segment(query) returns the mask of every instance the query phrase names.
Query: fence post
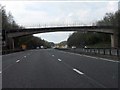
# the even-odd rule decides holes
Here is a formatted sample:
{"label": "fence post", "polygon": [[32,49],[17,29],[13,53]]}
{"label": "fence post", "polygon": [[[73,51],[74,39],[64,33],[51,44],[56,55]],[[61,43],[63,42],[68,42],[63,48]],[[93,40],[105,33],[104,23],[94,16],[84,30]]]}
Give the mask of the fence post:
{"label": "fence post", "polygon": [[105,56],[105,49],[103,49],[103,53]]}
{"label": "fence post", "polygon": [[117,49],[117,55],[119,58],[119,49]]}
{"label": "fence post", "polygon": [[109,53],[111,56],[111,49],[109,49]]}
{"label": "fence post", "polygon": [[90,52],[91,54],[91,50],[90,48]]}
{"label": "fence post", "polygon": [[100,47],[98,50],[98,54],[100,54]]}
{"label": "fence post", "polygon": [[95,49],[94,50],[94,54],[96,54]]}

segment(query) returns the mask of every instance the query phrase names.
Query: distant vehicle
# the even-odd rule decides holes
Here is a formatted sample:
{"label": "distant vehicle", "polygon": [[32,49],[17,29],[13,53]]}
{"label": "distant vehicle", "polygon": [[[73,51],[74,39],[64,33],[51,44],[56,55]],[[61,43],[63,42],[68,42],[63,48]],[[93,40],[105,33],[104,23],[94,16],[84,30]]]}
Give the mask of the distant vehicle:
{"label": "distant vehicle", "polygon": [[21,46],[22,50],[26,50],[27,46],[23,44]]}
{"label": "distant vehicle", "polygon": [[40,46],[41,49],[45,48],[43,47],[45,46]]}
{"label": "distant vehicle", "polygon": [[87,46],[83,47],[86,48],[87,48]]}
{"label": "distant vehicle", "polygon": [[41,47],[36,47],[36,49],[39,49]]}
{"label": "distant vehicle", "polygon": [[76,47],[77,46],[72,46],[72,49],[75,49]]}

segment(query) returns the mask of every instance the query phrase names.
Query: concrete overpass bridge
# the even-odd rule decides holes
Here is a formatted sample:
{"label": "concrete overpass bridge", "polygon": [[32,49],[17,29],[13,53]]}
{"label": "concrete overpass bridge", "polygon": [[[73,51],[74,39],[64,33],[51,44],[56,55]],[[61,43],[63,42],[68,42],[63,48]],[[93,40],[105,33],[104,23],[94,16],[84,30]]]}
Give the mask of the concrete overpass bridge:
{"label": "concrete overpass bridge", "polygon": [[117,28],[116,28],[112,26],[65,26],[63,27],[60,26],[56,27],[50,27],[36,28],[32,28],[18,29],[10,30],[6,30],[5,35],[7,39],[8,37],[10,41],[12,45],[11,45],[13,49],[14,47],[14,39],[15,37],[19,37],[28,35],[40,33],[51,32],[66,31],[72,31],[87,32],[95,32],[102,33],[106,33],[111,35],[111,47],[116,48],[118,47],[118,35]]}

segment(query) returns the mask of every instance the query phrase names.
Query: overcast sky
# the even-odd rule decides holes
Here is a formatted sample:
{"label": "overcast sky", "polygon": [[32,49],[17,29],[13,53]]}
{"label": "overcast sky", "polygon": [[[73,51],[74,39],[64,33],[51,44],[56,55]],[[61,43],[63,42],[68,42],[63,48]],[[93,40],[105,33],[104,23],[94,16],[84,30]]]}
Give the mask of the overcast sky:
{"label": "overcast sky", "polygon": [[[42,1],[0,1],[1,4],[7,6],[5,7],[7,11],[7,12],[11,12],[16,22],[20,25],[22,25],[26,27],[38,27],[47,24],[47,25],[64,24],[71,24],[75,23],[83,25],[91,25],[92,23],[102,19],[105,15],[105,13],[109,13],[110,12],[114,13],[118,8],[118,1],[116,0],[105,0],[107,1],[101,0],[96,0],[89,1],[91,0],[83,1],[78,1],[80,0],[72,1],[65,0],[63,1],[53,1],[47,0],[49,1],[44,1],[40,0]],[[37,36],[38,36],[46,40],[51,41],[57,43],[61,41],[67,40],[68,36],[73,32],[55,32],[51,33],[45,33],[34,35]]]}

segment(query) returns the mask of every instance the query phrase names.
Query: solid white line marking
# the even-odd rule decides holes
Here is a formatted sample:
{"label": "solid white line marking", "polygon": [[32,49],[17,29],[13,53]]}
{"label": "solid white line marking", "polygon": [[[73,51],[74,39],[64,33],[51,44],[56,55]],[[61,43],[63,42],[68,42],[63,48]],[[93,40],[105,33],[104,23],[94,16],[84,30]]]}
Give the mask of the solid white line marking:
{"label": "solid white line marking", "polygon": [[19,60],[16,61],[17,63],[21,61]]}
{"label": "solid white line marking", "polygon": [[55,56],[53,55],[52,55],[53,57]]}
{"label": "solid white line marking", "polygon": [[69,54],[82,56],[81,54],[73,53],[71,52],[59,51],[60,52]]}
{"label": "solid white line marking", "polygon": [[63,60],[59,59],[57,60],[61,62]]}
{"label": "solid white line marking", "polygon": [[76,69],[72,69],[79,74],[82,74],[80,75],[84,74],[84,73]]}
{"label": "solid white line marking", "polygon": [[74,55],[76,55],[83,56],[80,54],[74,53],[66,52],[66,53]]}
{"label": "solid white line marking", "polygon": [[69,52],[59,51],[61,52],[70,54],[82,56],[92,58],[96,59],[100,59],[106,61],[114,62],[119,63],[120,61],[117,61],[104,58],[96,57],[85,55],[78,54]]}
{"label": "solid white line marking", "polygon": [[120,62],[118,61],[114,61],[109,59],[103,58],[99,58],[99,59],[107,61],[116,62]]}
{"label": "solid white line marking", "polygon": [[91,56],[85,55],[83,55],[83,56],[91,58],[97,59],[99,58]]}
{"label": "solid white line marking", "polygon": [[118,62],[120,61],[116,61],[104,58],[96,57],[85,55],[83,55],[83,56],[91,58],[100,59],[106,61],[114,62]]}

